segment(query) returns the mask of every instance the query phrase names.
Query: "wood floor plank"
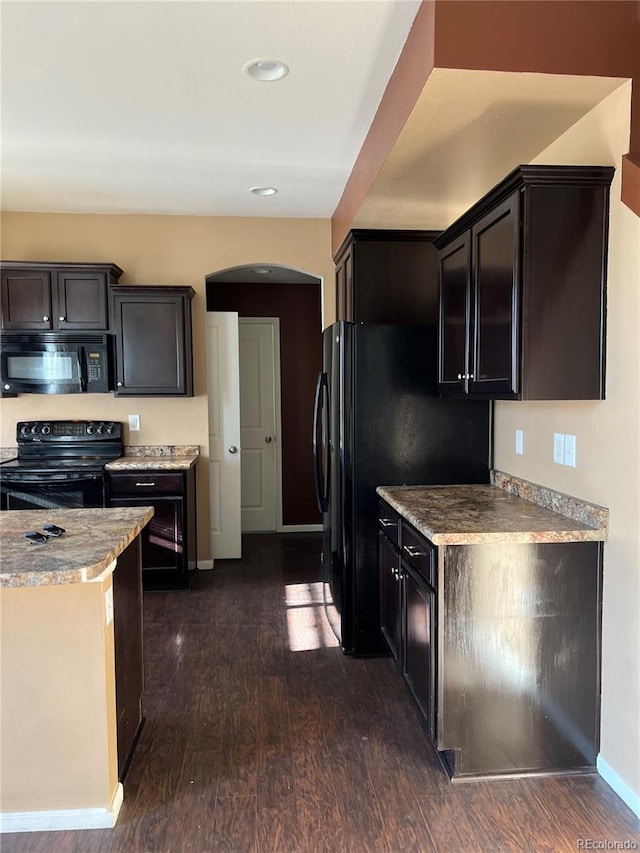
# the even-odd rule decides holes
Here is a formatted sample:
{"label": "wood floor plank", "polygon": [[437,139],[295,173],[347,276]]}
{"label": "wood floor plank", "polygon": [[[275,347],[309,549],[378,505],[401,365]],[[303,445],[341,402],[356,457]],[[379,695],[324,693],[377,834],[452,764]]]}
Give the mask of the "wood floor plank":
{"label": "wood floor plank", "polygon": [[207,853],[258,853],[256,846],[256,796],[237,796],[235,797],[217,797],[211,828],[211,846],[207,848]]}

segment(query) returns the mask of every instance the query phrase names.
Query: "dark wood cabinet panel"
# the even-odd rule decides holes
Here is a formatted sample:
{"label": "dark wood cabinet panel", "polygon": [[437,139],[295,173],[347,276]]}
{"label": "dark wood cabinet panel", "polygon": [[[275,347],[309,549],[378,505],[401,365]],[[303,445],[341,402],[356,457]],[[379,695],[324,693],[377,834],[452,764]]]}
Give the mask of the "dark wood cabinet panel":
{"label": "dark wood cabinet panel", "polygon": [[142,576],[145,589],[169,589],[189,586],[193,579],[197,566],[196,491],[195,467],[188,470],[171,473],[151,470],[138,471],[134,474],[110,472],[107,478],[108,502],[110,506],[153,506],[155,515],[141,533]]}
{"label": "dark wood cabinet panel", "polygon": [[2,326],[4,330],[49,330],[53,328],[52,314],[51,275],[49,271],[38,271],[7,269],[3,268],[1,278]]}
{"label": "dark wood cabinet panel", "polygon": [[139,535],[118,558],[113,578],[114,633],[116,696],[118,778],[122,782],[128,770],[143,722],[142,698],[144,682],[143,658],[141,560],[140,539]]}
{"label": "dark wood cabinet panel", "polygon": [[114,324],[116,335],[116,396],[193,396],[193,365],[191,327],[191,300],[196,292],[190,287],[118,286],[112,288]]}
{"label": "dark wood cabinet panel", "polygon": [[435,559],[436,548],[401,518],[386,502],[381,500],[379,504],[378,564],[379,578],[381,630],[393,657],[420,711],[424,727],[433,741],[435,737],[436,716],[435,669],[435,583],[436,574]]}
{"label": "dark wood cabinet panel", "polygon": [[437,292],[438,254],[432,242],[439,232],[431,231],[398,231],[357,229],[350,232],[335,256],[336,270],[336,319],[367,323],[410,324],[436,323],[437,319]]}
{"label": "dark wood cabinet panel", "polygon": [[396,662],[401,665],[402,631],[402,590],[399,554],[381,532],[379,536],[378,561],[380,602],[381,631]]}
{"label": "dark wood cabinet panel", "polygon": [[404,645],[404,658],[403,675],[424,718],[429,736],[435,742],[435,707],[436,703],[435,688],[435,591],[415,572],[403,561],[404,592],[405,596]]}
{"label": "dark wood cabinet panel", "polygon": [[84,330],[107,329],[109,325],[108,310],[108,275],[104,272],[62,270],[57,273],[57,304],[58,308],[57,327],[61,330]]}
{"label": "dark wood cabinet panel", "polygon": [[121,269],[114,264],[59,263],[3,261],[1,285],[2,329],[9,330],[105,331],[109,329],[108,296],[108,286],[117,282],[122,273]]}
{"label": "dark wood cabinet panel", "polygon": [[439,251],[440,308],[439,313],[439,389],[442,396],[470,396],[495,399],[543,400],[604,399],[606,260],[607,255],[609,188],[615,170],[609,167],[520,166],[434,241]]}

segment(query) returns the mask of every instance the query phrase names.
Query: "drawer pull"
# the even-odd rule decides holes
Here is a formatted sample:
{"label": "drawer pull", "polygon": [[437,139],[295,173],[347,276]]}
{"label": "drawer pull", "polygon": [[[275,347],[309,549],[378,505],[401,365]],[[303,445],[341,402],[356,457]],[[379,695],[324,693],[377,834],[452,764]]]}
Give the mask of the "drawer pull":
{"label": "drawer pull", "polygon": [[135,485],[137,487],[153,487],[157,484],[154,482],[136,482]]}
{"label": "drawer pull", "polygon": [[380,520],[380,524],[384,527],[391,527],[396,526],[396,522],[393,521],[389,519],[381,518]]}
{"label": "drawer pull", "polygon": [[414,557],[421,557],[428,555],[424,552],[420,551],[416,546],[408,545],[403,545],[403,549],[409,556]]}

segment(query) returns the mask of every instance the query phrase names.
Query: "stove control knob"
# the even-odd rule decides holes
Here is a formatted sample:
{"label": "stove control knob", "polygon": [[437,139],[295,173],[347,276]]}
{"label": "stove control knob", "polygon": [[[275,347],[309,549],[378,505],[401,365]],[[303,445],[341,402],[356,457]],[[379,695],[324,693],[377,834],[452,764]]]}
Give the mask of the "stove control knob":
{"label": "stove control knob", "polygon": [[110,435],[114,434],[115,430],[115,426],[113,423],[109,423],[106,427],[106,433]]}
{"label": "stove control knob", "polygon": [[31,434],[34,435],[38,434],[40,428],[38,424],[34,424],[31,428]]}
{"label": "stove control knob", "polygon": [[48,424],[44,424],[41,429],[42,436],[43,435],[49,435],[51,432],[51,426]]}
{"label": "stove control knob", "polygon": [[104,434],[105,430],[105,428],[103,424],[100,424],[97,428],[97,433],[100,435]]}
{"label": "stove control knob", "polygon": [[26,436],[30,434],[30,427],[29,423],[23,423],[20,429],[20,435],[22,436]]}
{"label": "stove control knob", "polygon": [[86,428],[86,432],[89,436],[96,433],[96,425],[93,423],[89,423]]}

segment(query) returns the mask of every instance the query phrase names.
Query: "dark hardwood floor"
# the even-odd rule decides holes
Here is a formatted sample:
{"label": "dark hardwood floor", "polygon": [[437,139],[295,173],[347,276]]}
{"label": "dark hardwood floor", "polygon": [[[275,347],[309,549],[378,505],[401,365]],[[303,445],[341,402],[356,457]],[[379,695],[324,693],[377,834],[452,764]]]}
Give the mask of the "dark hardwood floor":
{"label": "dark hardwood floor", "polygon": [[1,853],[261,853],[385,853],[445,851],[574,851],[609,842],[640,841],[640,823],[598,775],[450,784],[420,727],[408,694],[389,659],[347,659],[333,643],[322,613],[319,588],[319,539],[315,534],[245,536],[243,560],[217,563],[214,572],[200,572],[192,591],[145,593],[146,724],[125,786],[125,799],[116,828],[108,830],[3,835],[0,840]]}

